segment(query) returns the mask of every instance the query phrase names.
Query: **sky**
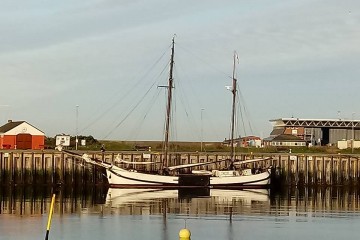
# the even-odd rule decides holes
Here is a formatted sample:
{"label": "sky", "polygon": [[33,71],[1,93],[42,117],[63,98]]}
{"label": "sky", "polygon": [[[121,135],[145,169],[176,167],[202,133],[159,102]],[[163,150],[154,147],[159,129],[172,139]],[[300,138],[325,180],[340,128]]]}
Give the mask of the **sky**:
{"label": "sky", "polygon": [[251,135],[268,137],[272,128],[269,120],[288,117],[320,119],[351,118],[360,119],[360,51],[360,0],[227,0],[223,1],[207,0],[188,1],[162,0],[65,0],[61,1],[25,0],[0,0],[0,120],[4,125],[9,118],[15,121],[27,121],[51,137],[62,133],[74,135],[91,135],[98,139],[119,140],[162,140],[165,116],[166,88],[168,78],[171,40],[175,38],[174,96],[171,141],[221,141],[230,136],[231,92],[224,87],[231,85],[234,50],[240,59],[235,65],[239,89],[238,116],[235,134],[240,136]]}

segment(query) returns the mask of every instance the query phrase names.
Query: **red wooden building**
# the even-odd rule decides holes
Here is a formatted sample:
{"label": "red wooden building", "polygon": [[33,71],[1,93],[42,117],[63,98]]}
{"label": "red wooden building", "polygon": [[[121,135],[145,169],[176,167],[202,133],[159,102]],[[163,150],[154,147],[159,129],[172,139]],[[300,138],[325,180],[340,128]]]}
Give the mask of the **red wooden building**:
{"label": "red wooden building", "polygon": [[35,127],[25,121],[15,121],[9,120],[6,124],[0,127],[0,149],[44,149],[45,136],[44,132],[41,131]]}

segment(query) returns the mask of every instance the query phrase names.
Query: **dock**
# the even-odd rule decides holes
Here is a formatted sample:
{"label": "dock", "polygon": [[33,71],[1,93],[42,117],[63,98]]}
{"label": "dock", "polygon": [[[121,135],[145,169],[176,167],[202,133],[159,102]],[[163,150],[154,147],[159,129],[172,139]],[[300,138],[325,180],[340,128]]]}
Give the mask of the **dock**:
{"label": "dock", "polygon": [[[21,150],[0,151],[0,184],[5,185],[34,184],[55,185],[55,184],[78,185],[93,185],[106,184],[107,181],[104,175],[104,170],[100,167],[92,165],[80,159],[70,156],[65,153],[51,150],[38,151],[32,150],[27,151]],[[295,186],[327,186],[348,185],[355,186],[359,184],[360,172],[359,155],[355,154],[351,155],[336,154],[332,155],[328,154],[288,154],[290,153],[274,154],[269,153],[263,154],[247,154],[244,153],[235,155],[238,160],[246,160],[251,159],[272,157],[269,160],[246,164],[248,168],[254,168],[272,166],[273,172],[274,183],[279,184]],[[151,172],[158,171],[161,166],[161,162],[164,158],[164,154],[152,152],[94,152],[90,151],[86,153],[95,158],[114,164],[117,156],[126,161],[133,162],[141,162],[148,161],[154,163],[147,165],[131,165],[136,169]],[[168,155],[169,165],[174,165],[209,162],[230,158],[227,154],[222,152],[202,153],[194,152],[196,153],[176,153]],[[226,161],[195,167],[196,170],[204,170],[221,169],[226,167]],[[82,150],[77,153],[85,153]]]}

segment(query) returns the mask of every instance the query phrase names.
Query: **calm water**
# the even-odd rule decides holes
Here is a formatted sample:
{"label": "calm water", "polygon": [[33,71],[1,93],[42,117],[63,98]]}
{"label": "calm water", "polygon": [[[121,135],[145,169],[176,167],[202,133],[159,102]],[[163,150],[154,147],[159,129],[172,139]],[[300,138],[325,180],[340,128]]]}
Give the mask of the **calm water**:
{"label": "calm water", "polygon": [[[163,240],[178,239],[178,231],[186,225],[192,234],[191,240],[216,239],[277,239],[325,239],[358,238],[360,230],[359,190],[355,189],[332,188],[322,189],[289,189],[280,192],[211,190],[210,192],[197,193],[203,196],[195,196],[190,193],[178,192],[174,190],[120,190],[95,188],[85,189],[66,188],[57,192],[55,209],[50,232],[50,239],[84,239],[88,240],[111,239],[156,239]],[[38,189],[28,188],[1,188],[0,193],[0,239],[44,239],[52,192],[50,188]]]}

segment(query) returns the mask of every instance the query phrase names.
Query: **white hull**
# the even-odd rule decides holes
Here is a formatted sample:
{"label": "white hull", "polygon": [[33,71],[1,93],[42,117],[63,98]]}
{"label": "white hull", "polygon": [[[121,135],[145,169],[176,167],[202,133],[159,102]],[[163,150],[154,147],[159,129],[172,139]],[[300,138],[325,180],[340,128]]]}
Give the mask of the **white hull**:
{"label": "white hull", "polygon": [[[183,187],[178,185],[179,177],[177,176],[168,176],[136,172],[127,170],[116,166],[109,167],[111,168],[106,168],[107,176],[109,183],[111,187],[121,187],[154,188],[174,188]],[[270,183],[270,168],[266,171],[261,173],[248,175],[232,176],[225,176],[221,177],[211,176],[210,179],[210,188],[262,188],[267,187]]]}

